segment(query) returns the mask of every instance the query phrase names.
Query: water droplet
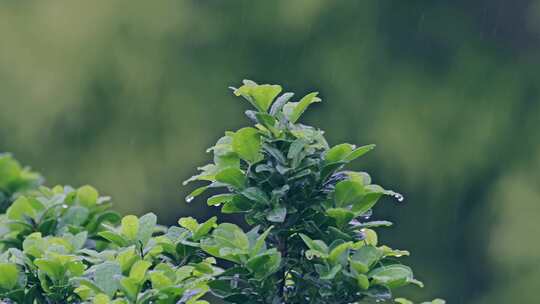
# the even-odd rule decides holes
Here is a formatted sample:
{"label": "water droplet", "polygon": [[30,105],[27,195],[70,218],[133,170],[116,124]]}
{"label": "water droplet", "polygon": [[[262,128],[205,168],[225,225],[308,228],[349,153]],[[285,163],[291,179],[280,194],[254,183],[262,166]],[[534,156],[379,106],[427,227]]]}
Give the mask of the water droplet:
{"label": "water droplet", "polygon": [[62,208],[67,209],[68,207],[68,205],[64,204],[63,203]]}
{"label": "water droplet", "polygon": [[404,200],[404,196],[402,194],[389,190],[384,193],[393,197],[399,202],[403,202]]}
{"label": "water droplet", "polygon": [[187,196],[185,199],[186,202],[189,203],[193,201],[194,197],[195,196]]}

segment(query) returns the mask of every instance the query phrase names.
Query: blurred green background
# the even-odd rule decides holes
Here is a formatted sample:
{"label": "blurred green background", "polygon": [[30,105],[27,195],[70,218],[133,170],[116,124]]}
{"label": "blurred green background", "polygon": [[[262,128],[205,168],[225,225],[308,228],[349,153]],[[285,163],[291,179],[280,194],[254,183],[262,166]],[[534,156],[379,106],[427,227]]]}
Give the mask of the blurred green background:
{"label": "blurred green background", "polygon": [[181,183],[210,158],[204,151],[226,130],[233,130],[249,123],[242,113],[249,104],[233,96],[227,88],[246,78],[265,83],[278,83],[299,95],[318,89],[324,102],[313,107],[303,121],[325,129],[330,142],[377,143],[377,150],[354,164],[355,168],[369,171],[376,182],[404,193],[407,203],[397,205],[388,199],[376,209],[376,218],[386,218],[397,223],[381,235],[385,243],[413,251],[407,262],[415,268],[418,277],[427,283],[424,290],[405,289],[402,293],[422,299],[444,297],[451,303],[538,303],[537,287],[540,283],[540,130],[540,1],[517,0],[393,1],[322,1],[105,1],[0,1],[0,151],[11,151],[24,163],[45,174],[48,184],[67,183],[77,186],[88,183],[113,196],[120,212],[138,214],[154,210],[165,224],[172,224],[180,215],[211,216],[202,198],[188,206],[182,199],[194,186],[181,188]]}

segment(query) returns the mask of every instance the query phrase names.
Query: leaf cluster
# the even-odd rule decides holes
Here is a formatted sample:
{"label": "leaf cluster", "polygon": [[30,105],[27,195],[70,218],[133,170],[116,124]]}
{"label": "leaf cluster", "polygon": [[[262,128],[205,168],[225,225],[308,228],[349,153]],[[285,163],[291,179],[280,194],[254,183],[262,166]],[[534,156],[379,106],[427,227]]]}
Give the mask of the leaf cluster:
{"label": "leaf cluster", "polygon": [[[402,195],[372,183],[369,173],[346,170],[344,166],[374,149],[374,144],[358,147],[348,143],[329,146],[321,130],[297,122],[310,105],[321,101],[316,92],[308,94],[297,101],[292,101],[293,93],[282,93],[279,85],[261,85],[246,80],[241,87],[233,89],[235,95],[244,97],[255,109],[245,112],[255,125],[224,134],[209,151],[213,153],[213,162],[200,168],[200,172],[185,182],[206,181],[185,199],[189,202],[209,189],[214,191],[206,202],[227,214],[241,214],[251,228],[247,231],[232,223],[218,223],[216,216],[202,222],[190,217],[180,218],[177,226],[159,226],[155,214],[122,216],[111,210],[111,199],[88,185],[77,188],[67,186],[43,187],[40,175],[20,166],[9,154],[0,154],[0,197],[5,210],[0,216],[0,299],[17,303],[62,303],[205,304],[209,293],[227,303],[279,304],[284,303],[359,303],[381,301],[409,304],[409,300],[394,297],[396,289],[408,285],[424,286],[414,276],[411,268],[399,262],[398,258],[410,253],[379,244],[376,229],[392,225],[386,221],[370,221],[372,210],[383,196],[390,196],[403,201]],[[436,300],[428,303],[441,304],[445,301]]]}

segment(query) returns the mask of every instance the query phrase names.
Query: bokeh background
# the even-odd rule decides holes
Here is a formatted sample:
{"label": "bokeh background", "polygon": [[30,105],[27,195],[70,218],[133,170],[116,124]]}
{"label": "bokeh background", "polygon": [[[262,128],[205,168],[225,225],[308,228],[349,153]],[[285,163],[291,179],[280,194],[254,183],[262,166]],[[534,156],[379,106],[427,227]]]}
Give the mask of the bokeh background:
{"label": "bokeh background", "polygon": [[404,193],[407,203],[382,202],[376,211],[376,217],[395,221],[397,225],[381,234],[385,243],[413,251],[408,261],[427,285],[423,290],[405,289],[403,293],[419,299],[442,297],[453,303],[537,303],[540,280],[540,73],[540,1],[517,0],[391,1],[300,0],[290,1],[113,1],[109,0],[0,1],[0,151],[10,151],[23,162],[44,173],[48,184],[67,183],[77,186],[88,183],[113,196],[119,212],[139,214],[153,210],[164,224],[172,224],[179,216],[190,214],[204,219],[217,211],[205,208],[203,198],[187,206],[183,198],[194,186],[182,187],[180,183],[211,157],[203,152],[226,130],[233,130],[249,123],[242,113],[249,104],[233,96],[227,88],[246,78],[265,83],[277,83],[300,95],[318,89],[324,102],[312,107],[303,120],[326,130],[330,142],[375,143],[379,147],[354,165],[355,169],[368,170],[377,182]]}

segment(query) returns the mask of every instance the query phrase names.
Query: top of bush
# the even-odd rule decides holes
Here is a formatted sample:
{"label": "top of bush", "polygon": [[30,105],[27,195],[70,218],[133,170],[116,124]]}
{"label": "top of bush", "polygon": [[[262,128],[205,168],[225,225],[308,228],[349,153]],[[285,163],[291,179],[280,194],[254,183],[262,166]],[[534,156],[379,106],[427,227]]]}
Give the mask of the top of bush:
{"label": "top of bush", "polygon": [[[413,302],[394,296],[395,289],[407,285],[423,286],[413,275],[412,269],[396,259],[409,253],[379,244],[375,229],[392,225],[386,221],[370,221],[373,206],[385,195],[404,200],[401,195],[373,183],[368,173],[345,170],[345,165],[373,150],[374,144],[359,147],[345,143],[330,147],[319,129],[298,123],[299,118],[310,105],[322,101],[313,92],[293,103],[291,92],[280,95],[282,88],[277,85],[261,85],[245,80],[241,87],[233,89],[235,95],[243,97],[256,108],[245,113],[256,125],[227,133],[208,151],[213,152],[213,162],[200,168],[200,173],[185,181],[207,181],[185,199],[190,202],[210,188],[215,193],[207,199],[208,206],[219,206],[223,213],[240,213],[252,228],[246,232],[233,223],[218,223],[215,216],[202,223],[191,217],[179,219],[178,226],[160,227],[154,214],[121,216],[110,210],[110,198],[101,196],[91,185],[75,189],[68,186],[40,187],[40,176],[23,169],[9,155],[0,156],[0,189],[9,208],[0,218],[0,297],[19,303],[207,303],[203,298],[208,292],[228,303],[361,303],[373,301],[391,301],[404,304]],[[444,303],[437,299],[431,303]]]}

